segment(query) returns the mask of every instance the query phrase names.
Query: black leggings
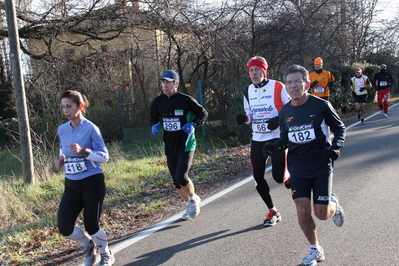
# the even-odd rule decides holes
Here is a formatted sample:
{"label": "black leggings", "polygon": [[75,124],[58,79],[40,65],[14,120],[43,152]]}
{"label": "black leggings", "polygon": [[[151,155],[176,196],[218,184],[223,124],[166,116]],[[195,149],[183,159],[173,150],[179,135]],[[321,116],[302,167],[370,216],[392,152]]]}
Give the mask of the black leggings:
{"label": "black leggings", "polygon": [[99,228],[99,219],[101,214],[103,201],[105,196],[106,189],[105,187],[104,174],[101,173],[87,177],[81,180],[72,180],[65,178],[65,189],[58,210],[58,229],[61,234],[65,236],[68,236],[72,234],[76,220],[80,212],[83,210],[84,225],[87,232],[92,235],[98,232]]}
{"label": "black leggings", "polygon": [[170,173],[173,179],[173,183],[176,188],[179,189],[185,186],[189,183],[188,173],[192,163],[193,157],[195,152],[194,150],[192,151],[185,152],[179,155],[167,155],[167,163],[169,170]]}
{"label": "black leggings", "polygon": [[[253,174],[256,184],[256,188],[259,194],[269,209],[273,208],[274,206],[272,199],[270,195],[270,188],[265,178],[265,173],[266,163],[267,159],[263,157],[263,147],[266,142],[253,141],[252,139],[251,144],[251,148],[250,157],[252,170]],[[272,163],[272,175],[274,179],[278,184],[283,182],[287,167],[286,158],[285,152],[279,152],[271,155]],[[267,142],[274,142],[279,139],[274,139]]]}

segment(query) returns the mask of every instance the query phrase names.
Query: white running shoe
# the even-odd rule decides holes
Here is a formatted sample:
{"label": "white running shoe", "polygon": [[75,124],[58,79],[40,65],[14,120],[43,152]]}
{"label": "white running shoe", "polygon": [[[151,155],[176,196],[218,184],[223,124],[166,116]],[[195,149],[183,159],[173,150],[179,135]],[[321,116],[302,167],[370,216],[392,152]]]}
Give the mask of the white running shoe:
{"label": "white running shoe", "polygon": [[194,218],[199,215],[200,211],[200,207],[201,199],[199,196],[196,196],[193,200],[189,200],[188,209],[189,207],[189,216],[190,218]]}
{"label": "white running shoe", "polygon": [[190,219],[189,212],[189,205],[190,204],[186,203],[186,208],[185,212],[181,218],[181,220],[188,220]]}
{"label": "white running shoe", "polygon": [[320,262],[326,259],[325,258],[324,252],[322,247],[321,246],[319,250],[315,248],[310,248],[308,255],[302,260],[301,266],[313,266],[317,264],[317,262]]}
{"label": "white running shoe", "polygon": [[383,110],[380,110],[379,115],[381,116],[385,115],[384,114]]}
{"label": "white running shoe", "polygon": [[110,266],[114,264],[115,262],[115,258],[110,249],[108,253],[100,254],[101,258],[100,264],[98,265],[103,266]]}
{"label": "white running shoe", "polygon": [[339,205],[339,201],[337,196],[333,193],[331,195],[331,201],[336,203],[336,209],[335,213],[332,218],[336,226],[342,226],[344,223],[345,218],[345,214],[343,208]]}
{"label": "white running shoe", "polygon": [[385,118],[386,118],[390,117],[385,113],[383,114]]}

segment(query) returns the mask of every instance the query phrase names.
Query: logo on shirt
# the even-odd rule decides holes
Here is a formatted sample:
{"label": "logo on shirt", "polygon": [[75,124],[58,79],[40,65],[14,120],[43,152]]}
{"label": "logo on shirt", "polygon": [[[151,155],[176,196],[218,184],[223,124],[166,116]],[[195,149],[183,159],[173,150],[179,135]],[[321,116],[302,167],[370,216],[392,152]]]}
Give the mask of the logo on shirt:
{"label": "logo on shirt", "polygon": [[184,110],[176,110],[174,112],[176,117],[177,116],[182,116],[184,114],[183,111]]}
{"label": "logo on shirt", "polygon": [[319,196],[318,199],[318,201],[329,201],[329,197],[327,196]]}
{"label": "logo on shirt", "polygon": [[256,113],[254,112],[269,112],[273,111],[273,107],[271,105],[268,107],[264,107],[254,108],[253,107],[252,112]]}
{"label": "logo on shirt", "polygon": [[268,90],[265,88],[261,91],[264,93]]}
{"label": "logo on shirt", "polygon": [[261,99],[267,99],[273,97],[270,95],[266,96],[262,96]]}
{"label": "logo on shirt", "polygon": [[292,121],[293,117],[288,117],[290,118],[287,118],[286,122],[288,123]]}

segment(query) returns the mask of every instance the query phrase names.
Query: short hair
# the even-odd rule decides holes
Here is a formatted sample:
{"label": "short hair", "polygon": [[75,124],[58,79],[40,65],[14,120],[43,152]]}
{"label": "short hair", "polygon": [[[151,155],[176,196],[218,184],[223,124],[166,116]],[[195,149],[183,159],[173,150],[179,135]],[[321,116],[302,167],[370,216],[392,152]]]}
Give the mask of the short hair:
{"label": "short hair", "polygon": [[302,66],[298,65],[292,65],[286,69],[283,76],[284,83],[286,80],[286,78],[288,74],[294,73],[298,73],[298,72],[302,74],[303,78],[304,81],[308,82],[310,81],[309,77],[309,73],[307,69]]}

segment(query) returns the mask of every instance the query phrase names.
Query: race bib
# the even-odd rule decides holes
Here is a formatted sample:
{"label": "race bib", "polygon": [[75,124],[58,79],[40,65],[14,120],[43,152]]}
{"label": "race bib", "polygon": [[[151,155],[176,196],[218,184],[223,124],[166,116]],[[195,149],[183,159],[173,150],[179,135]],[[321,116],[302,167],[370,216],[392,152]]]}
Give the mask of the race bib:
{"label": "race bib", "polygon": [[169,131],[171,132],[181,130],[181,124],[179,118],[163,118],[163,127],[165,131]]}
{"label": "race bib", "polygon": [[87,168],[85,164],[85,159],[81,157],[69,157],[67,158],[66,159],[64,165],[65,174],[75,174],[83,172],[87,170]]}
{"label": "race bib", "polygon": [[388,86],[388,82],[386,81],[380,81],[379,84],[381,86]]}
{"label": "race bib", "polygon": [[253,120],[252,125],[252,129],[254,133],[268,133],[272,131],[267,128],[268,124],[266,121],[268,121],[268,119],[256,119],[258,120]]}
{"label": "race bib", "polygon": [[325,88],[321,86],[317,86],[319,87],[315,87],[314,90],[315,93],[324,93]]}
{"label": "race bib", "polygon": [[290,128],[289,127],[288,138],[292,143],[302,144],[310,142],[316,138],[314,129],[312,125],[305,125],[301,126],[297,126]]}

